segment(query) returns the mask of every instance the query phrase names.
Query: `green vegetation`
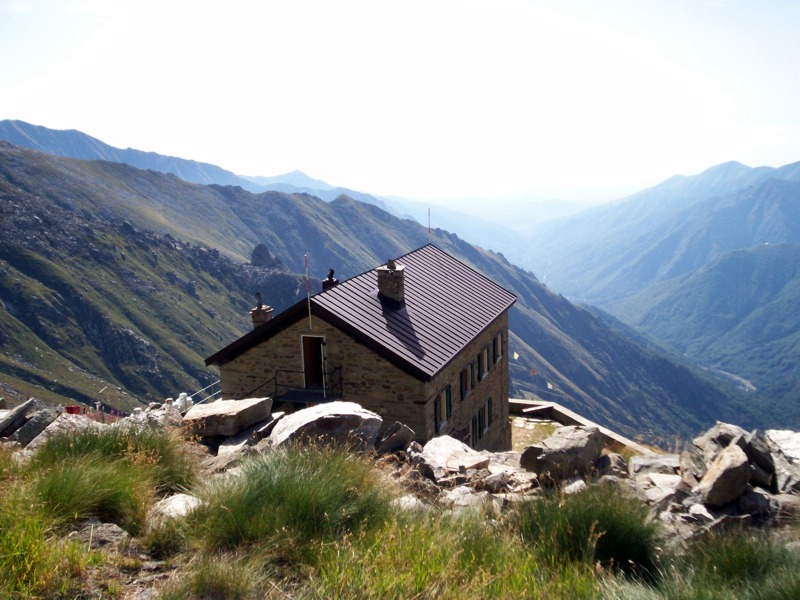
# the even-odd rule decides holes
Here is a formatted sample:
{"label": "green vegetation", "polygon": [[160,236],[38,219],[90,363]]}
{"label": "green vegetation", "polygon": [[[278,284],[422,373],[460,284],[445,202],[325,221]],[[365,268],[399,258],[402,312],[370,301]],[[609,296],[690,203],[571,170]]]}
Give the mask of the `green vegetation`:
{"label": "green vegetation", "polygon": [[176,440],[161,432],[115,430],[60,435],[50,438],[26,465],[18,466],[8,451],[0,449],[0,597],[56,597],[73,598],[81,595],[82,578],[88,568],[98,563],[98,555],[77,541],[67,541],[65,533],[90,518],[116,523],[135,536],[143,530],[146,511],[158,494],[191,484],[194,479],[192,467],[179,449]]}
{"label": "green vegetation", "polygon": [[[7,451],[0,450],[0,597],[25,598],[111,597],[124,595],[126,575],[108,575],[113,572],[132,573],[141,567],[140,557],[96,552],[67,535],[91,517],[118,523],[138,538],[131,543],[175,569],[158,588],[161,598],[438,598],[660,598],[664,599],[797,598],[800,591],[800,556],[776,538],[742,532],[704,537],[675,552],[658,550],[658,530],[641,504],[609,486],[593,486],[572,496],[548,491],[501,511],[492,503],[457,513],[441,508],[401,509],[392,501],[398,494],[390,480],[374,468],[371,458],[337,448],[289,447],[247,459],[238,470],[218,479],[196,481],[176,440],[155,432],[107,431],[55,438],[44,445],[24,468],[17,467]],[[186,486],[205,503],[185,517],[165,519],[147,526],[143,517],[159,494]]]}
{"label": "green vegetation", "polygon": [[331,543],[346,534],[371,529],[383,522],[390,513],[390,497],[384,484],[376,478],[370,463],[343,449],[299,447],[277,450],[242,464],[242,475],[208,485],[199,495],[206,505],[194,513],[191,522],[193,531],[202,545],[209,549],[231,549],[239,546],[257,544],[271,555],[288,560],[312,560],[320,545]]}
{"label": "green vegetation", "polygon": [[98,432],[89,430],[49,438],[37,452],[32,461],[32,465],[44,471],[56,467],[62,467],[74,460],[76,465],[86,461],[91,464],[134,467],[143,472],[157,492],[179,491],[190,486],[194,477],[193,467],[171,436],[160,430],[141,429],[108,428]]}
{"label": "green vegetation", "polygon": [[767,532],[733,531],[718,535],[712,535],[689,544],[685,552],[667,557],[657,579],[649,587],[642,584],[616,580],[606,582],[606,592],[610,597],[623,599],[644,597],[669,600],[674,599],[719,600],[734,598],[746,600],[788,600],[800,597],[800,553],[788,549],[782,541],[770,537]]}
{"label": "green vegetation", "polygon": [[518,504],[512,519],[523,541],[545,555],[563,560],[584,562],[590,565],[597,563],[604,568],[647,577],[652,575],[656,564],[657,530],[656,524],[648,520],[648,508],[637,499],[622,495],[614,485],[589,486],[585,491],[567,497],[555,492],[548,492],[538,499]]}

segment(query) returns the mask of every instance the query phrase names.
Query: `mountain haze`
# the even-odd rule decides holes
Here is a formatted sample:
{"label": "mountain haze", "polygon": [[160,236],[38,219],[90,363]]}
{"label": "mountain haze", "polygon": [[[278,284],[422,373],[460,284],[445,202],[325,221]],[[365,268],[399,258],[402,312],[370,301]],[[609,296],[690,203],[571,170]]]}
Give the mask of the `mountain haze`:
{"label": "mountain haze", "polygon": [[800,241],[800,162],[778,168],[762,167],[753,169],[739,163],[725,163],[693,177],[677,177],[611,205],[597,207],[570,218],[543,224],[531,241],[530,262],[535,263],[549,285],[572,298],[602,307],[628,324],[650,333],[655,339],[714,372],[725,375],[746,391],[751,403],[782,414],[792,426],[798,424],[797,318],[800,296],[795,280],[795,250]]}
{"label": "mountain haze", "polygon": [[330,185],[320,180],[314,179],[298,171],[271,177],[256,176],[250,177],[240,176],[214,165],[140,150],[115,148],[81,132],[74,130],[54,130],[16,120],[2,120],[0,124],[0,138],[15,145],[59,156],[88,160],[101,160],[126,164],[140,169],[172,174],[186,181],[194,183],[238,186],[254,193],[272,190],[290,193],[308,193],[329,201],[342,194],[347,194],[359,200],[387,208],[383,201],[368,194]]}
{"label": "mountain haze", "polygon": [[631,298],[619,306],[619,312],[625,314],[629,323],[646,331],[699,363],[739,377],[739,384],[752,394],[783,401],[780,405],[787,422],[800,423],[800,408],[796,401],[800,394],[800,363],[796,359],[800,354],[800,244],[762,245],[729,253],[690,273],[651,287],[645,293]]}

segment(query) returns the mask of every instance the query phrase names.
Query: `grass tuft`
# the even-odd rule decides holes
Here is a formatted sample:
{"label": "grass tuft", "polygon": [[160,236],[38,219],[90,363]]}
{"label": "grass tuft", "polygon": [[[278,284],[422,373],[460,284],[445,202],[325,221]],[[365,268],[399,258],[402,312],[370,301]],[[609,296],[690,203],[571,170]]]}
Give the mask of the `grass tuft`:
{"label": "grass tuft", "polygon": [[333,541],[345,533],[373,527],[383,522],[391,512],[390,497],[385,485],[375,475],[370,462],[342,449],[309,446],[278,449],[243,463],[241,475],[211,484],[198,494],[206,503],[189,517],[195,533],[207,548],[228,549],[244,544],[266,545],[278,556],[289,560],[314,561],[315,545]]}
{"label": "grass tuft", "polygon": [[87,456],[99,461],[110,462],[121,461],[147,470],[151,473],[154,486],[158,492],[173,492],[185,489],[194,482],[194,470],[186,456],[180,451],[178,443],[169,433],[162,430],[107,428],[100,431],[89,430],[53,436],[47,440],[37,451],[32,461],[33,468],[47,468],[69,459],[79,459]]}
{"label": "grass tuft", "polygon": [[556,571],[547,571],[534,553],[517,538],[479,512],[457,515],[419,513],[401,515],[386,523],[384,527],[368,534],[348,536],[339,544],[327,548],[319,568],[319,577],[314,582],[313,597],[350,599],[365,598],[501,598],[548,597],[593,598],[595,590],[593,569],[584,565],[567,565]]}
{"label": "grass tuft", "polygon": [[57,522],[65,523],[95,517],[103,521],[115,523],[133,535],[139,534],[144,524],[147,507],[152,494],[152,486],[147,472],[123,462],[109,462],[97,461],[92,455],[65,460],[40,475],[33,484],[34,492]]}
{"label": "grass tuft", "polygon": [[269,584],[269,578],[258,561],[235,555],[209,555],[200,557],[190,565],[187,571],[166,585],[159,596],[163,600],[183,600],[187,598],[239,600],[264,598]]}
{"label": "grass tuft", "polygon": [[611,486],[592,486],[579,493],[567,495],[552,491],[539,498],[518,504],[511,519],[523,540],[536,549],[553,565],[566,560],[581,561],[591,564],[597,562],[605,569],[646,576],[653,574],[656,567],[657,525],[649,519],[647,507],[638,500],[620,495]]}
{"label": "grass tuft", "polygon": [[51,597],[67,593],[72,587],[73,580],[81,575],[87,560],[87,554],[77,543],[58,540],[54,538],[50,520],[45,512],[36,502],[28,487],[17,483],[6,485],[4,482],[0,495],[0,597]]}

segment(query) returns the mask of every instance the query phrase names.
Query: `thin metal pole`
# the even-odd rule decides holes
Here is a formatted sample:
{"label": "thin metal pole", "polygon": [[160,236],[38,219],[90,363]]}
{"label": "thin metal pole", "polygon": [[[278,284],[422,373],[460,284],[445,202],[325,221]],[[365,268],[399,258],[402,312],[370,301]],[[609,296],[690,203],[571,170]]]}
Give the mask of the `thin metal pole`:
{"label": "thin metal pole", "polygon": [[309,276],[308,263],[308,259],[307,255],[308,254],[304,255],[305,271],[306,281],[307,301],[308,305],[309,325],[309,330],[313,332],[313,326],[311,313],[310,292]]}

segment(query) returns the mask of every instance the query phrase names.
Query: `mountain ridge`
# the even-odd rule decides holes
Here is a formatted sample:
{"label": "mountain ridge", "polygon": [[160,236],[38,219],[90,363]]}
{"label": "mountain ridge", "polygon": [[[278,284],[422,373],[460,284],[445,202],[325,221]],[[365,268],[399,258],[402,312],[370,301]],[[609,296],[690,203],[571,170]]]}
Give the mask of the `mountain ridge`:
{"label": "mountain ridge", "polygon": [[[532,274],[510,264],[500,255],[472,246],[453,234],[438,229],[429,231],[415,222],[392,217],[378,207],[341,196],[329,204],[310,195],[267,192],[255,195],[235,186],[197,186],[170,176],[112,163],[64,159],[0,143],[0,178],[6,181],[7,193],[24,208],[22,199],[36,198],[84,221],[73,236],[83,236],[91,218],[142,231],[152,231],[152,240],[183,240],[169,244],[192,247],[199,256],[213,251],[244,263],[255,245],[262,243],[293,272],[300,273],[304,254],[310,257],[312,277],[319,280],[331,265],[345,278],[431,241],[519,296],[510,318],[517,359],[511,364],[513,394],[560,394],[565,404],[629,435],[692,435],[718,418],[738,418],[744,410],[730,394],[682,365],[607,328],[599,319],[546,289]],[[213,319],[226,327],[241,322],[254,291],[234,282],[221,283],[197,272],[197,293],[207,295],[202,305],[230,316]],[[14,267],[36,297],[48,297],[49,283]],[[134,280],[156,281],[150,273],[162,261],[145,252]],[[92,281],[98,267],[91,255],[73,269],[82,269],[81,280]],[[167,323],[183,314],[183,304],[165,310],[164,319]],[[209,340],[187,351],[191,357],[208,351]],[[45,264],[66,260],[58,254],[38,259]],[[8,266],[10,250],[3,247],[0,258]],[[118,270],[122,260],[118,255],[113,263]],[[163,389],[162,395],[184,390]],[[142,336],[149,344],[156,344],[147,334]],[[170,281],[156,286],[172,289]],[[7,219],[6,226],[15,227],[13,219]],[[112,304],[105,310],[119,312]],[[209,232],[208,223],[219,225]],[[8,319],[19,327],[20,319]],[[181,280],[180,270],[171,269]],[[133,250],[137,243],[126,242]]]}

